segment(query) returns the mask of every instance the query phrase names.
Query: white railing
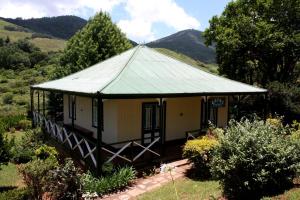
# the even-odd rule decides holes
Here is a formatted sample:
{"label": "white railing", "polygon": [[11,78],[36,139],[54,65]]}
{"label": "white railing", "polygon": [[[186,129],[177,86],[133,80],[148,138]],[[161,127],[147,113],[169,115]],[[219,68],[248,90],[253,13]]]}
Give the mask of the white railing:
{"label": "white railing", "polygon": [[68,131],[65,127],[62,127],[54,122],[50,120],[49,120],[41,114],[35,111],[33,111],[33,121],[36,126],[38,126],[43,127],[48,134],[53,138],[60,142],[60,143],[65,144],[72,150],[78,149],[82,158],[86,160],[89,156],[96,168],[97,164],[94,154],[93,154],[96,150],[96,144],[90,141],[83,137],[78,135],[72,131]]}
{"label": "white railing", "polygon": [[[120,142],[109,144],[106,145],[102,147],[102,150],[110,154],[112,156],[108,158],[105,163],[108,163],[113,161],[114,159],[119,158],[128,162],[132,163],[138,160],[141,156],[147,152],[148,152],[156,156],[160,157],[160,154],[151,149],[150,148],[160,141],[160,137],[155,137],[157,138],[143,138],[146,139],[153,139],[153,141],[145,146],[139,143],[142,139],[138,139]],[[113,151],[108,149],[107,147],[112,147],[116,145],[120,146],[122,147],[116,150],[118,151]],[[130,154],[129,157],[125,156],[126,155],[121,155],[125,150],[129,149],[131,148]],[[135,147],[137,147],[142,151],[138,152],[133,152],[133,148]]]}

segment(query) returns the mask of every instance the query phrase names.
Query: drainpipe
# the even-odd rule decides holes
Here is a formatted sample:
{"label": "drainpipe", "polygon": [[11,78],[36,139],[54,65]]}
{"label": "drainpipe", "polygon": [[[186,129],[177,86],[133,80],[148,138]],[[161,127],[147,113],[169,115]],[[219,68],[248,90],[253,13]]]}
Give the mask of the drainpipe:
{"label": "drainpipe", "polygon": [[32,128],[33,128],[37,127],[35,125],[33,114],[34,110],[34,90],[31,86],[30,88],[30,101],[31,99],[30,104],[30,113],[32,121]]}

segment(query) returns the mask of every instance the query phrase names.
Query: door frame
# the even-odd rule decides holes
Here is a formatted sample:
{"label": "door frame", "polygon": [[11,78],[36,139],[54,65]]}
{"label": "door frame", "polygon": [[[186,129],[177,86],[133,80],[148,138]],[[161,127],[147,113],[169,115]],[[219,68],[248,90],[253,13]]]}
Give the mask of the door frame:
{"label": "door frame", "polygon": [[[163,101],[163,113],[159,112],[159,118],[160,116],[159,123],[160,121],[159,128],[159,135],[161,143],[162,144],[164,144],[166,136],[166,116],[166,101]],[[160,107],[159,102],[154,102],[155,101],[151,102],[144,102],[142,103],[141,116],[141,143],[144,144],[144,136],[145,132],[144,128],[145,118],[144,119],[145,113],[145,106],[150,104],[154,105],[158,105],[159,109]],[[154,140],[155,136],[153,130],[151,130],[151,142]],[[151,122],[154,123],[154,120]],[[160,126],[163,125],[163,127]],[[161,121],[162,120],[164,121]],[[152,125],[153,127],[153,124]]]}

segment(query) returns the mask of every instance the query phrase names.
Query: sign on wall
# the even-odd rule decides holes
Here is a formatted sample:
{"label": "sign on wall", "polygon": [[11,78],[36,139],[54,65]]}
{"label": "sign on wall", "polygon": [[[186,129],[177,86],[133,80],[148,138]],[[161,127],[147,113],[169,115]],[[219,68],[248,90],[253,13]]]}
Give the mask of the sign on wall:
{"label": "sign on wall", "polygon": [[214,108],[225,107],[225,98],[223,97],[219,97],[215,98],[212,98],[211,101],[211,106]]}

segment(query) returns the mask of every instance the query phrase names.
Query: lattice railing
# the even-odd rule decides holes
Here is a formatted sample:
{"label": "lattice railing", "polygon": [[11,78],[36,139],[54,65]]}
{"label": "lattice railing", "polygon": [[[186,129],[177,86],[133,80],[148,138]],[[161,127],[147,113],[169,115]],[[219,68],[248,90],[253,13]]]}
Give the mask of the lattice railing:
{"label": "lattice railing", "polygon": [[[106,145],[101,148],[102,150],[110,155],[106,161],[105,163],[108,163],[113,161],[114,159],[119,158],[130,163],[134,163],[136,161],[143,155],[147,152],[149,152],[153,155],[160,157],[161,155],[157,152],[150,148],[152,147],[160,141],[160,137],[155,137],[157,138],[143,138],[146,139],[152,139],[152,142],[146,145],[143,145],[139,143],[142,139],[137,139],[133,140],[120,142]],[[112,146],[117,146],[119,147],[114,150],[109,149],[109,147],[114,147]],[[139,151],[133,151],[134,147],[139,149]],[[131,153],[123,153],[127,150]]]}
{"label": "lattice railing", "polygon": [[47,133],[53,138],[69,147],[72,151],[73,150],[79,149],[80,155],[83,159],[87,159],[90,158],[96,168],[97,164],[94,154],[96,150],[96,144],[90,140],[74,132],[70,131],[54,122],[50,120],[49,120],[41,114],[35,111],[33,113],[33,121],[36,126],[40,126],[44,128]]}

